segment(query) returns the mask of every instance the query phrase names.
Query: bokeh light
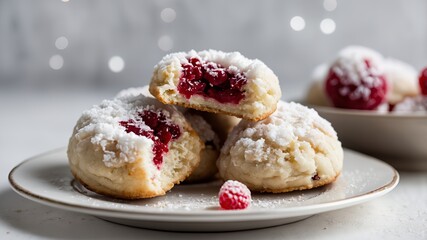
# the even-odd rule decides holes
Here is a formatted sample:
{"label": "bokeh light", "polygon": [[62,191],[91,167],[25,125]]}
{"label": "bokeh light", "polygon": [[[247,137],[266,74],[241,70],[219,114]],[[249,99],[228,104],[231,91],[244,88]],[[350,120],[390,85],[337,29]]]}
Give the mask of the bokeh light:
{"label": "bokeh light", "polygon": [[49,65],[52,69],[57,70],[61,69],[63,67],[64,61],[63,57],[60,55],[53,55],[49,60]]}
{"label": "bokeh light", "polygon": [[337,1],[335,0],[324,0],[323,5],[324,9],[327,11],[334,11],[337,7]]}
{"label": "bokeh light", "polygon": [[167,23],[173,22],[174,21],[176,17],[176,13],[174,9],[170,8],[166,8],[162,10],[160,15],[162,20]]}
{"label": "bokeh light", "polygon": [[336,31],[336,26],[335,22],[331,19],[329,18],[325,18],[327,19],[323,19],[320,24],[320,28],[323,33],[329,35],[327,34],[331,34]]}
{"label": "bokeh light", "polygon": [[67,48],[67,47],[69,43],[67,38],[63,36],[62,36],[58,38],[57,38],[55,42],[55,45],[57,49],[62,50],[66,48]]}
{"label": "bokeh light", "polygon": [[168,51],[172,49],[173,47],[173,40],[170,36],[166,35],[162,36],[161,36],[158,41],[158,46],[161,50],[166,51]]}
{"label": "bokeh light", "polygon": [[303,18],[299,16],[294,16],[290,21],[290,25],[293,30],[296,31],[302,31],[305,27],[305,22],[304,18]]}
{"label": "bokeh light", "polygon": [[125,65],[125,63],[122,57],[118,56],[114,56],[110,58],[108,62],[108,66],[111,71],[116,73],[120,72],[124,69]]}

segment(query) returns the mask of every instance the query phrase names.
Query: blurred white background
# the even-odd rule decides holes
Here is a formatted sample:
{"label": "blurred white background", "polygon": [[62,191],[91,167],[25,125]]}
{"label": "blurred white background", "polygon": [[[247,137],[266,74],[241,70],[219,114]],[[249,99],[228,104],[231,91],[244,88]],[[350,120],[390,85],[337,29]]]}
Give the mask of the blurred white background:
{"label": "blurred white background", "polygon": [[201,50],[210,48],[227,51],[239,51],[249,58],[259,58],[272,68],[279,77],[286,98],[288,88],[302,93],[309,82],[312,71],[315,66],[332,58],[338,50],[350,44],[360,44],[376,49],[386,56],[391,56],[410,63],[418,69],[427,64],[427,0],[290,0],[286,1],[274,0],[261,1],[237,0],[233,1],[223,0],[210,1],[180,0],[133,1],[97,0],[88,1],[82,0],[0,0],[0,89],[59,90],[106,89],[114,92],[127,87],[145,85],[149,81],[153,67],[165,54],[176,51]]}

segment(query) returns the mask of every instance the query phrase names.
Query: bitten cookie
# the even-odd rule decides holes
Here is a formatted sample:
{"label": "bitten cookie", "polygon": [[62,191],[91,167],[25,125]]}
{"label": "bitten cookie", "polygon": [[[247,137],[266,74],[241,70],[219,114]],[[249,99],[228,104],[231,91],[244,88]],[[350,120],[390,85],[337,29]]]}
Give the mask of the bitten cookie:
{"label": "bitten cookie", "polygon": [[[206,121],[204,112],[188,109],[178,107],[178,110],[184,114],[184,116],[205,144],[205,148],[200,153],[200,162],[198,166],[184,182],[191,183],[201,182],[213,179],[217,172],[216,162],[220,151],[220,139],[218,135],[211,125]],[[143,86],[145,87],[132,88],[121,90],[116,96],[116,98],[123,98],[142,95],[145,96],[152,96],[148,90],[148,86]],[[229,118],[235,118],[227,115],[222,122],[226,122],[225,120]],[[218,132],[224,133],[230,130],[229,128]],[[211,123],[214,124],[218,124],[223,127],[224,123]]]}
{"label": "bitten cookie", "polygon": [[155,67],[150,86],[150,91],[157,99],[166,104],[174,104],[203,111],[218,113],[222,113],[246,119],[255,121],[263,119],[269,116],[274,111],[281,96],[281,92],[277,76],[262,61],[247,59],[238,52],[228,53],[212,50],[197,52],[193,50],[187,53],[182,52],[170,54],[164,57]]}
{"label": "bitten cookie", "polygon": [[217,163],[220,175],[225,180],[236,180],[242,182],[254,191],[277,193],[314,188],[333,182],[341,172],[343,163],[343,150],[335,132],[330,123],[318,115],[316,111],[296,103],[287,103],[280,101],[276,112],[266,119],[258,122],[252,122],[243,120],[234,128],[222,149],[220,157]]}
{"label": "bitten cookie", "polygon": [[133,97],[125,97],[120,99],[106,100],[82,114],[75,127],[69,142],[68,151],[69,164],[74,177],[89,189],[100,194],[126,199],[135,199],[152,197],[163,195],[176,184],[185,179],[199,165],[200,151],[204,148],[204,144],[184,117],[175,107],[163,105],[155,99],[141,95]]}

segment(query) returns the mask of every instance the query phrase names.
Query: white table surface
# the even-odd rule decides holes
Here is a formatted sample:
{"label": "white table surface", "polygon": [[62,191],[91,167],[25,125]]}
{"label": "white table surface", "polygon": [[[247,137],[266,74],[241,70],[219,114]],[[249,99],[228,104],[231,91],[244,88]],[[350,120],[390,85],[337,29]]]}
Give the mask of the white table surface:
{"label": "white table surface", "polygon": [[0,239],[112,239],[172,239],[245,239],[347,239],[427,239],[427,172],[400,172],[401,180],[395,190],[385,196],[367,203],[314,216],[303,221],[287,225],[258,230],[223,233],[178,233],[147,230],[113,224],[88,215],[64,211],[38,204],[23,198],[11,190],[7,179],[8,173],[15,165],[32,156],[66,145],[73,126],[82,111],[105,98],[110,98],[115,93],[106,91],[90,92],[45,92],[9,91],[2,89],[0,93],[0,198]]}

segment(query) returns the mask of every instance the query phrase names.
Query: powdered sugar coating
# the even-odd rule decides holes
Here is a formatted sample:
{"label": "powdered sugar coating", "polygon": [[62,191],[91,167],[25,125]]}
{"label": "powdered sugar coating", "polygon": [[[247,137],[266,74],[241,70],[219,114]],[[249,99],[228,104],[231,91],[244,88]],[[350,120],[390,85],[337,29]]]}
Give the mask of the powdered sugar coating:
{"label": "powdered sugar coating", "polygon": [[[287,103],[280,101],[278,105],[278,109],[267,119],[257,122],[253,122],[245,121],[238,125],[237,129],[233,130],[229,137],[231,140],[226,142],[221,152],[229,152],[232,147],[233,139],[241,138],[237,141],[241,141],[245,145],[251,145],[254,148],[248,148],[248,159],[253,159],[256,161],[268,160],[268,156],[262,156],[262,150],[267,141],[272,142],[282,147],[287,147],[294,138],[310,138],[310,140],[316,141],[316,135],[324,134],[337,140],[337,136],[335,131],[329,122],[319,116],[317,112],[314,110],[293,102]],[[253,141],[253,137],[259,138],[255,141]],[[241,132],[238,130],[244,130]],[[251,156],[253,152],[255,154]]]}
{"label": "powdered sugar coating", "polygon": [[419,94],[418,80],[418,74],[415,68],[407,63],[396,59],[391,58],[387,58],[384,62],[385,71],[386,79],[388,83],[389,89],[387,96],[387,101],[391,104],[395,104],[403,100],[405,97],[412,96]]}
{"label": "powdered sugar coating", "polygon": [[412,97],[408,97],[406,98],[402,101],[395,105],[393,109],[393,113],[399,114],[410,113],[427,113],[427,96],[418,95],[420,96]]}
{"label": "powdered sugar coating", "polygon": [[[382,83],[376,78],[370,76],[372,75],[376,76],[384,74],[383,59],[381,55],[373,50],[360,46],[349,46],[339,52],[338,57],[332,65],[331,69],[335,72],[338,77],[341,77],[341,82],[344,86],[339,91],[342,96],[346,96],[349,95],[349,98],[354,100],[361,99],[368,100],[371,93],[371,88],[377,87]],[[350,91],[347,85],[355,85],[359,87],[354,91]],[[369,71],[366,67],[365,60],[370,60],[370,66]]]}
{"label": "powdered sugar coating", "polygon": [[[217,134],[213,130],[209,123],[207,123],[205,119],[194,111],[190,111],[187,109],[178,107],[177,109],[182,112],[188,121],[199,135],[200,138],[205,142],[213,142],[216,147],[219,148],[219,139]],[[114,97],[120,99],[124,99],[141,95],[148,97],[152,97],[151,93],[148,91],[149,86],[143,86],[145,87],[128,88],[121,91]]]}
{"label": "powdered sugar coating", "polygon": [[335,131],[329,122],[319,116],[317,112],[313,110],[296,103],[287,103],[280,101],[277,110],[266,119],[258,122],[242,121],[233,130],[222,149],[218,165],[221,178],[237,180],[245,184],[252,190],[260,191],[279,192],[288,191],[316,186],[316,182],[312,178],[317,174],[322,181],[332,181],[342,169],[343,151]]}
{"label": "powdered sugar coating", "polygon": [[[83,113],[76,126],[74,136],[77,140],[89,137],[92,144],[100,146],[103,152],[103,162],[108,167],[119,167],[125,164],[134,162],[137,158],[142,156],[148,159],[152,159],[153,155],[152,149],[153,141],[145,136],[137,135],[131,132],[127,133],[120,122],[138,118],[138,113],[148,109],[157,112],[161,112],[168,119],[173,119],[178,122],[182,122],[179,118],[179,114],[177,110],[170,106],[163,105],[154,99],[141,96],[127,96],[120,99],[109,100],[105,100],[99,105],[94,106]],[[149,130],[150,128],[141,121],[140,128]]]}
{"label": "powdered sugar coating", "polygon": [[[187,52],[179,52],[166,55],[154,68],[161,68],[166,67],[170,65],[176,66],[180,70],[182,70],[182,64],[189,63],[188,59],[193,58],[197,58],[203,61],[214,62],[211,64],[219,64],[227,68],[231,71],[234,69],[237,73],[240,70],[247,74],[247,78],[254,78],[253,74],[257,71],[265,71],[267,67],[266,67],[264,63],[257,59],[252,60],[245,57],[238,52],[232,52],[228,53],[211,49],[198,52],[194,50]],[[213,71],[212,74],[216,74]]]}

